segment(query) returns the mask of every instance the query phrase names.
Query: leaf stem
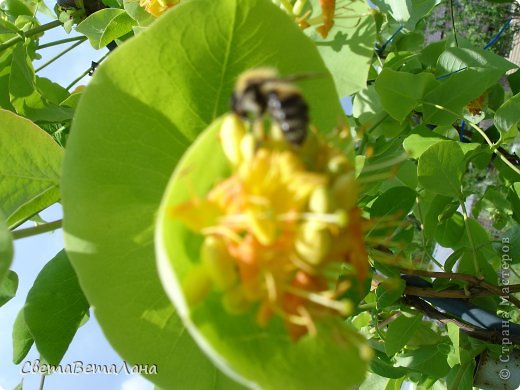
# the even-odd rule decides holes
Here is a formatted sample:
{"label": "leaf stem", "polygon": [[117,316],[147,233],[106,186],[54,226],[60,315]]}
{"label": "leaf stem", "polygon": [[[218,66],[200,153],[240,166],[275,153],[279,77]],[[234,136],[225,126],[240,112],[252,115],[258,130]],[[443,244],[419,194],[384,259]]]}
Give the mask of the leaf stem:
{"label": "leaf stem", "polygon": [[84,39],[82,39],[75,43],[52,58],[45,63],[41,66],[39,68],[35,69],[35,72],[38,72],[54,62],[58,59],[84,42],[87,38],[85,37],[80,37]]}
{"label": "leaf stem", "polygon": [[475,243],[469,224],[469,215],[468,215],[464,199],[459,199],[459,200],[463,213],[465,228],[472,251],[473,256],[473,260],[475,271],[479,276],[480,274],[480,267],[478,263],[477,254],[477,250],[475,244]]}
{"label": "leaf stem", "polygon": [[16,230],[12,231],[12,237],[15,239],[19,239],[29,237],[40,234],[52,231],[62,227],[63,219],[58,220],[28,228]]}
{"label": "leaf stem", "polygon": [[76,37],[67,38],[50,42],[40,45],[37,46],[36,49],[37,50],[55,46],[66,43],[71,42],[88,39],[84,36],[78,36]]}
{"label": "leaf stem", "polygon": [[62,23],[58,20],[56,20],[37,27],[33,29],[29,30],[22,34],[12,38],[4,43],[0,44],[0,52],[22,41],[26,38],[33,36],[46,31],[62,25]]}

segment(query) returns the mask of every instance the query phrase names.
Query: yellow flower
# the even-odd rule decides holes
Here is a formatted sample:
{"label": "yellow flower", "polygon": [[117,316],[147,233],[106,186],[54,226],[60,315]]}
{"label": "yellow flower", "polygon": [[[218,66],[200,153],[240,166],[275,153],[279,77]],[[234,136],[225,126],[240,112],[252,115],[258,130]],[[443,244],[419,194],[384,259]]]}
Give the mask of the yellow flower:
{"label": "yellow flower", "polygon": [[158,17],[166,10],[178,4],[181,0],[140,0],[139,5],[143,7],[146,11],[154,16]]}
{"label": "yellow flower", "polygon": [[[208,278],[214,289],[221,292],[224,309],[233,314],[247,312],[256,303],[260,303],[256,316],[259,325],[265,325],[273,315],[281,316],[285,321],[289,334],[295,339],[314,330],[314,322],[324,318],[346,314],[350,309],[349,303],[340,299],[348,286],[337,282],[337,272],[342,263],[351,263],[357,271],[358,278],[363,279],[367,276],[368,261],[364,246],[361,215],[355,204],[357,189],[353,168],[341,153],[313,134],[307,142],[311,146],[298,149],[282,141],[264,140],[253,149],[242,147],[250,134],[240,129],[233,130],[229,126],[244,126],[238,118],[231,115],[223,121],[221,138],[224,152],[232,168],[232,175],[215,186],[204,199],[193,199],[172,209],[173,217],[183,220],[190,228],[207,236],[201,250],[201,261],[194,270],[200,274],[200,266],[206,267]],[[187,297],[187,302],[200,302],[202,295],[197,289],[193,298]],[[207,286],[202,286],[200,291],[207,291]],[[336,273],[336,277],[331,277],[331,271]]]}

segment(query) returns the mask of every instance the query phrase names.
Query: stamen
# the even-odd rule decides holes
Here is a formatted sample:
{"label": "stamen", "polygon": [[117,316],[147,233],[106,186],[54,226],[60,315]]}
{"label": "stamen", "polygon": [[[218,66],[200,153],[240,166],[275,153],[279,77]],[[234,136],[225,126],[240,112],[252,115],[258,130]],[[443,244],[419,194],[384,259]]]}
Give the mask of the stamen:
{"label": "stamen", "polygon": [[292,294],[299,297],[304,298],[312,302],[339,312],[342,315],[348,315],[352,310],[352,305],[350,301],[339,301],[331,299],[325,297],[320,294],[314,293],[296,288],[292,287],[287,287],[286,290]]}

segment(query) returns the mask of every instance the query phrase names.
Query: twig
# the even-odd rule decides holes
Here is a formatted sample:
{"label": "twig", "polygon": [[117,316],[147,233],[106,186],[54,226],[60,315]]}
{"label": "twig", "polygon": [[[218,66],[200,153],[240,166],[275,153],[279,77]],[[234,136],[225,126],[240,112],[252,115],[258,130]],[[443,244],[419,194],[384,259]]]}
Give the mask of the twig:
{"label": "twig", "polygon": [[59,26],[63,23],[58,20],[39,26],[33,29],[27,31],[21,35],[16,36],[5,42],[0,45],[0,52],[22,41],[26,38],[33,36]]}
{"label": "twig", "polygon": [[79,36],[75,37],[67,38],[63,39],[54,41],[39,45],[35,48],[38,50],[46,48],[51,47],[70,42],[72,42],[80,40],[84,40],[87,38],[84,36]]}
{"label": "twig", "polygon": [[[472,337],[482,340],[489,341],[496,344],[500,344],[502,340],[501,330],[484,329],[471,325],[465,323],[448,314],[439,311],[429,304],[419,298],[411,296],[406,296],[404,299],[405,304],[412,306],[426,314],[427,316],[440,322],[446,324],[451,322],[458,326],[462,331]],[[512,334],[507,337],[515,344],[520,344],[520,336]]]}
{"label": "twig", "polygon": [[[428,297],[450,298],[469,299],[477,297],[490,296],[495,296],[496,294],[488,290],[484,289],[480,287],[476,287],[470,288],[468,292],[461,290],[449,289],[438,291],[432,288],[425,287],[407,286],[404,292],[405,295]],[[520,292],[520,284],[515,285],[509,285],[508,288],[510,293],[515,293]]]}
{"label": "twig", "polygon": [[17,230],[12,231],[12,238],[17,239],[24,238],[44,233],[55,230],[62,227],[63,219],[58,220],[28,228]]}
{"label": "twig", "polygon": [[84,37],[81,37],[84,39],[78,40],[72,45],[55,56],[39,67],[40,68],[35,69],[35,72],[38,72],[54,62],[61,57],[78,46],[82,43],[88,38]]}

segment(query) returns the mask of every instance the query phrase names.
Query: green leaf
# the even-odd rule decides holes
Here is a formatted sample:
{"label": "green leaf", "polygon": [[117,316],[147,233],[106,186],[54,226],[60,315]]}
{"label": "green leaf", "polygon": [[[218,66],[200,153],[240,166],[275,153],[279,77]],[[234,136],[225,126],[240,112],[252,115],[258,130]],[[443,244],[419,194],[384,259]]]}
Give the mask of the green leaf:
{"label": "green leaf", "polygon": [[511,141],[517,136],[518,132],[517,124],[520,119],[520,94],[516,94],[505,102],[504,102],[500,108],[496,111],[494,119],[494,123],[496,127],[501,133],[501,142],[503,143]]}
{"label": "green leaf", "polygon": [[[199,303],[194,311],[189,309],[180,284],[199,261],[202,237],[192,231],[181,221],[170,216],[170,208],[195,197],[206,195],[217,178],[224,177],[229,173],[229,164],[221,148],[214,148],[220,124],[219,120],[201,135],[185,155],[177,167],[168,186],[157,218],[156,237],[156,249],[159,272],[165,289],[177,308],[187,328],[211,359],[226,373],[232,376],[248,387],[267,389],[294,388],[317,388],[340,389],[360,383],[365,376],[366,363],[360,355],[361,338],[343,323],[341,317],[332,318],[325,324],[317,322],[317,335],[307,335],[296,341],[292,340],[280,317],[274,316],[264,328],[256,322],[256,310],[242,315],[230,314],[223,308],[221,298],[215,295]],[[204,162],[210,152],[212,156],[212,165]],[[317,365],[316,361],[325,361],[327,365]]]}
{"label": "green leaf", "polygon": [[452,368],[447,375],[446,380],[447,390],[472,390],[474,387],[474,372],[476,363],[474,359],[472,359],[467,362],[461,365],[457,365]]}
{"label": "green leaf", "polygon": [[18,286],[18,277],[16,273],[10,270],[5,277],[0,282],[0,307],[5,304],[15,296]]}
{"label": "green leaf", "polygon": [[380,227],[389,221],[396,221],[403,220],[408,214],[414,206],[416,197],[416,193],[412,188],[401,186],[393,187],[383,193],[375,200],[370,209],[370,217],[375,223],[368,233],[369,236],[387,236],[391,235],[395,228],[384,228]]}
{"label": "green leaf", "polygon": [[89,309],[89,305],[81,290],[75,273],[64,250],[62,250],[42,268],[28,294],[24,308],[25,319],[31,334],[42,357],[51,365],[59,364],[83,319]]}
{"label": "green leaf", "polygon": [[17,17],[22,15],[33,16],[35,11],[35,4],[27,2],[20,0],[3,0],[0,4],[0,9],[5,12],[11,17],[13,22]]}
{"label": "green leaf", "polygon": [[2,282],[7,274],[13,258],[14,251],[11,233],[0,211],[0,286]]}
{"label": "green leaf", "polygon": [[33,215],[59,200],[59,183],[63,150],[53,141],[52,137],[28,120],[8,111],[0,110],[0,154],[3,158],[0,164],[0,212],[7,216],[8,226],[13,227],[18,225]]}
{"label": "green leaf", "polygon": [[58,84],[53,82],[46,78],[40,77],[36,77],[36,85],[39,90],[43,95],[47,99],[52,103],[58,105],[71,94],[64,88]]}
{"label": "green leaf", "polygon": [[442,378],[449,372],[450,368],[446,361],[447,353],[445,344],[439,344],[437,345],[421,347],[414,350],[407,351],[396,357],[397,364],[436,378]]}
{"label": "green leaf", "polygon": [[405,281],[398,277],[394,278],[389,278],[380,283],[376,289],[377,303],[378,311],[393,304],[399,300],[402,296],[404,292],[406,285]]}
{"label": "green leaf", "polygon": [[400,72],[385,68],[380,74],[375,83],[375,87],[380,97],[384,109],[395,119],[402,122],[408,115],[419,103],[426,92],[435,87],[438,83],[431,73],[425,73],[413,74],[404,72]]}
{"label": "green leaf", "polygon": [[503,74],[498,70],[487,68],[468,68],[462,71],[444,78],[440,80],[440,84],[427,93],[423,99],[423,119],[425,123],[441,125],[451,125],[458,118],[462,118],[462,110],[464,106],[484,93],[490,87],[496,83]]}
{"label": "green leaf", "polygon": [[105,8],[90,15],[79,24],[76,28],[77,31],[87,36],[92,46],[96,49],[101,49],[109,43],[114,40],[121,37],[131,31],[133,26],[136,25],[136,21],[124,10],[116,8]]}
{"label": "green leaf", "polygon": [[452,343],[452,349],[448,355],[447,361],[451,368],[461,363],[460,348],[460,331],[458,326],[450,322],[447,326],[448,335]]}
{"label": "green leaf", "polygon": [[507,76],[507,78],[513,94],[515,95],[519,93],[520,91],[520,69],[517,69],[516,71]]}
{"label": "green leaf", "polygon": [[418,328],[421,322],[421,315],[409,316],[403,314],[389,324],[385,340],[385,352],[390,357],[401,350],[412,337]]}
{"label": "green leaf", "polygon": [[476,68],[493,69],[499,74],[503,74],[507,71],[516,67],[517,66],[502,57],[488,50],[476,48],[466,48],[448,47],[440,56],[437,63],[436,74],[439,75],[443,75],[447,73],[454,72],[466,67]]}
{"label": "green leaf", "polygon": [[147,12],[144,8],[140,6],[140,0],[123,0],[124,10],[141,26],[148,26],[157,19],[156,17]]}
{"label": "green leaf", "polygon": [[[179,159],[196,136],[218,116],[229,110],[229,99],[237,76],[246,69],[259,66],[276,66],[283,75],[328,72],[315,47],[287,15],[266,0],[194,0],[180,4],[160,17],[148,30],[122,45],[97,69],[78,105],[67,147],[63,177],[64,226],[66,247],[85,293],[108,340],[125,360],[137,362],[155,362],[160,368],[159,373],[147,378],[162,387],[197,388],[190,385],[194,378],[198,378],[198,389],[212,387],[218,373],[185,331],[161,285],[156,270],[153,247],[153,226],[159,204],[169,178]],[[343,113],[331,78],[302,81],[299,85],[309,104],[313,123],[325,133],[334,128]],[[223,387],[233,384],[219,373],[219,384]]]}
{"label": "green leaf", "polygon": [[378,0],[372,2],[383,12],[387,12],[398,22],[409,30],[414,30],[417,22],[429,14],[442,0],[405,0],[407,1],[399,0]]}
{"label": "green leaf", "polygon": [[461,197],[461,179],[462,175],[465,170],[464,156],[460,147],[455,141],[440,141],[429,148],[420,156],[418,164],[418,178],[419,182],[424,188],[437,194],[459,198]]}
{"label": "green leaf", "polygon": [[[34,121],[39,121],[58,122],[72,119],[73,112],[70,108],[61,107],[56,104],[51,103],[42,93],[39,89],[33,67],[25,46],[21,45],[17,45],[13,51],[11,70],[9,77],[9,89],[10,101],[17,113],[25,117]],[[40,83],[44,88],[48,85]]]}
{"label": "green leaf", "polygon": [[394,367],[392,362],[384,354],[376,352],[376,356],[371,360],[370,365],[370,370],[376,374],[383,377],[387,378],[398,379],[404,376],[407,372],[406,368],[398,367]]}
{"label": "green leaf", "polygon": [[31,348],[34,343],[34,340],[26,323],[25,318],[24,309],[22,308],[18,314],[15,320],[13,327],[12,340],[13,338],[13,363],[17,365],[26,357]]}
{"label": "green leaf", "polygon": [[438,243],[444,247],[453,248],[458,248],[460,245],[460,241],[462,237],[465,232],[464,220],[463,215],[457,212],[453,214],[450,218],[438,224],[435,233],[435,238]]}
{"label": "green leaf", "polygon": [[[352,2],[348,6],[348,13],[349,19],[338,18],[326,38],[322,38],[314,27],[304,30],[315,43],[327,67],[333,76],[338,93],[342,97],[350,95],[366,87],[366,81],[372,61],[376,32],[374,18],[369,12],[369,7],[365,0]],[[315,5],[314,9],[319,9],[318,15],[322,12],[314,0]]]}

